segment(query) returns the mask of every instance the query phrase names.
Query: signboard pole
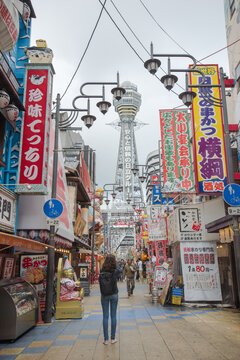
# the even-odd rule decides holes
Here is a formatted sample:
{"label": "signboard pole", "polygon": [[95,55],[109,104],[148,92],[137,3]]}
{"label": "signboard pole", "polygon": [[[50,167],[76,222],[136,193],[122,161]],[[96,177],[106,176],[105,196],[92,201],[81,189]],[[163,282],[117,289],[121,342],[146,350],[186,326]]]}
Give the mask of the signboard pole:
{"label": "signboard pole", "polygon": [[[228,175],[229,183],[234,183],[234,174],[232,158],[232,154],[228,122],[227,106],[225,92],[225,88],[223,68],[220,68],[220,79],[221,91],[223,106],[223,115],[224,123],[225,141],[226,151],[227,163]],[[236,273],[238,292],[238,298],[240,302],[240,235],[238,219],[238,215],[232,215],[233,220],[234,242],[234,249],[235,259]]]}
{"label": "signboard pole", "polygon": [[[53,292],[54,275],[55,261],[55,254],[54,250],[55,246],[55,225],[50,225],[50,235],[49,244],[52,247],[48,247],[48,263],[47,270],[46,293],[46,301],[44,321],[46,323],[51,323],[52,314]],[[52,186],[52,196],[51,194],[52,199],[56,199],[57,183],[57,179],[58,157],[58,133],[60,112],[60,94],[57,94],[56,109],[55,135],[54,147],[53,162]]]}

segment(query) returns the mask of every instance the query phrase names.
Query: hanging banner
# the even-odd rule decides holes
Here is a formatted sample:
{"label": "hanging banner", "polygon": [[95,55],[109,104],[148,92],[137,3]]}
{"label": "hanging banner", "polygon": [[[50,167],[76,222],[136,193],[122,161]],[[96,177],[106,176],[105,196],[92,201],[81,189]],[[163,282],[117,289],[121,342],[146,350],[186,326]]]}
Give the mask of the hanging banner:
{"label": "hanging banner", "polygon": [[184,286],[184,293],[185,301],[222,301],[221,288],[219,272],[216,246],[216,242],[186,242],[180,243],[181,259],[183,276]]}
{"label": "hanging banner", "polygon": [[193,172],[190,137],[188,121],[188,110],[160,110],[160,127],[161,133],[162,155],[162,159],[164,183],[163,191],[164,193],[195,192],[195,186]]}
{"label": "hanging banner", "polygon": [[153,205],[155,206],[147,206],[147,213],[148,227],[148,231],[149,241],[166,240],[167,237],[166,232],[166,223],[164,211],[162,207],[163,206],[159,206]]}
{"label": "hanging banner", "polygon": [[[200,88],[192,88],[192,91],[196,92],[197,95],[193,101],[192,112],[193,125],[194,153],[194,157],[196,184],[196,189],[198,193],[205,194],[222,193],[227,183],[227,171],[223,122],[222,108],[209,103],[206,100],[206,89]],[[196,69],[202,71],[205,75],[207,85],[220,85],[219,76],[218,65],[205,65],[203,66],[197,66]],[[203,79],[200,73],[190,73],[190,84],[199,85]],[[216,88],[208,87],[208,93],[218,99],[221,99],[221,93],[220,88]]]}
{"label": "hanging banner", "polygon": [[20,166],[18,183],[23,186],[17,188],[18,193],[31,192],[42,194],[47,193],[48,160],[49,156],[50,123],[51,109],[52,85],[52,77],[53,73],[51,64],[37,65],[39,64],[27,64],[26,69],[24,102],[26,110],[24,117],[21,142]]}
{"label": "hanging banner", "polygon": [[161,265],[165,262],[167,261],[166,250],[166,242],[165,240],[161,240],[159,241],[155,241],[155,245],[156,261],[156,266]]}
{"label": "hanging banner", "polygon": [[148,256],[151,262],[152,257],[154,254],[154,247],[153,242],[148,241],[147,245],[148,251]]}

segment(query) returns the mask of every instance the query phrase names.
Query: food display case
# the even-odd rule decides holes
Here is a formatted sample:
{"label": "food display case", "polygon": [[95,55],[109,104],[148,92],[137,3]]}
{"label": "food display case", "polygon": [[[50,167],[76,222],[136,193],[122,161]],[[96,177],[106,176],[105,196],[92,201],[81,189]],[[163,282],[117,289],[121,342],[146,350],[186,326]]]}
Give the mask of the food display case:
{"label": "food display case", "polygon": [[35,326],[38,320],[38,298],[35,290],[32,285],[27,282],[21,278],[15,278],[17,279],[5,280],[0,281],[0,340],[13,340],[17,338],[22,334],[32,327]]}

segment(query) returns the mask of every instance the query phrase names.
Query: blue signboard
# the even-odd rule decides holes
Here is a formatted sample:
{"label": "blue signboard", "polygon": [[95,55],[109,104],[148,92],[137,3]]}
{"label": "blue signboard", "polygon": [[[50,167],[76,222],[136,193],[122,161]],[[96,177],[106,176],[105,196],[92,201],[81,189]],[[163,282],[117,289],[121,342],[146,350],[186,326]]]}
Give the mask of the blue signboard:
{"label": "blue signboard", "polygon": [[152,204],[155,205],[173,205],[173,198],[166,198],[162,196],[160,185],[155,185],[153,186],[152,199]]}
{"label": "blue signboard", "polygon": [[232,183],[232,184],[227,185],[224,189],[223,194],[224,201],[230,205],[231,206],[240,206],[240,185]]}
{"label": "blue signboard", "polygon": [[44,203],[43,210],[46,216],[50,218],[56,218],[60,216],[62,214],[63,210],[63,205],[60,200],[55,199],[51,199]]}

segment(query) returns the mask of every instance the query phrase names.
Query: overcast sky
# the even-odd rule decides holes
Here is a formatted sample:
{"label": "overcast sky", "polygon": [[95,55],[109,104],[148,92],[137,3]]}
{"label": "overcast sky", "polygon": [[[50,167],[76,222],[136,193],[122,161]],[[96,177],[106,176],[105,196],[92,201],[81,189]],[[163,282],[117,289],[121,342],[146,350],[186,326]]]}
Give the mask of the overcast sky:
{"label": "overcast sky", "polygon": [[[144,164],[148,153],[157,149],[160,134],[159,109],[173,108],[182,104],[177,96],[165,90],[161,82],[147,72],[142,62],[133,51],[111,21],[104,11],[87,53],[71,86],[62,100],[62,107],[71,107],[73,98],[79,94],[80,85],[85,82],[116,81],[116,72],[120,71],[120,83],[127,80],[136,84],[142,96],[142,104],[137,116],[138,120],[149,124],[136,132],[137,150],[140,164]],[[54,52],[53,66],[55,70],[53,98],[58,93],[63,94],[85,49],[102,7],[98,0],[31,0],[37,17],[32,23],[32,45],[35,45],[35,40],[41,38],[46,40],[48,45]],[[199,60],[226,46],[226,41],[223,0],[142,0],[162,28],[185,50]],[[90,112],[98,118],[91,128],[87,129],[79,118],[75,126],[83,126],[82,135],[85,143],[95,149],[97,154],[97,182],[99,186],[114,182],[119,138],[120,133],[105,124],[117,120],[118,116],[112,106],[109,111],[104,117],[92,101]],[[114,4],[146,48],[149,49],[152,40],[155,53],[183,53],[184,51],[165,34],[156,24],[144,8],[139,0],[113,0]],[[110,0],[107,1],[105,6],[141,58],[145,61],[149,56],[132,34],[116,11]],[[213,64],[218,63],[228,73],[227,51],[225,50],[205,60],[205,64]],[[187,68],[190,62],[186,60],[174,60],[173,67]],[[112,102],[111,86],[106,91],[106,99]],[[177,86],[174,90],[178,93],[183,91]],[[163,58],[162,67],[167,68]],[[179,84],[184,85],[184,80],[180,79]],[[159,70],[157,75],[162,76],[163,72]],[[99,93],[99,88],[95,88],[95,93]],[[80,103],[81,107],[85,108],[85,103]]]}

